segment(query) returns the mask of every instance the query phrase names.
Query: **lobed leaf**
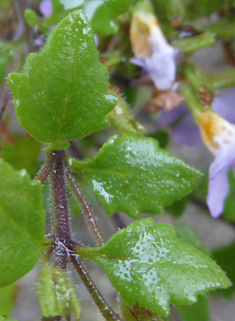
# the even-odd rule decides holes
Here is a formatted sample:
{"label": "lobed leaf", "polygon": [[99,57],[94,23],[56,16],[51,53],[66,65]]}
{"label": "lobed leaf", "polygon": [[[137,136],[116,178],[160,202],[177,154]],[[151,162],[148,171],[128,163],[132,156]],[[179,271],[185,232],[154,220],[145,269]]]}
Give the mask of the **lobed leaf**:
{"label": "lobed leaf", "polygon": [[109,85],[107,68],[99,62],[99,57],[92,30],[88,21],[84,14],[80,11],[75,11],[70,14],[55,27],[48,37],[45,45],[40,53],[31,53],[27,58],[22,73],[10,73],[7,78],[9,86],[14,96],[13,102],[16,108],[16,113],[18,121],[30,135],[40,142],[45,143],[50,143],[46,150],[59,149],[63,149],[69,146],[68,141],[86,136],[107,126],[109,122],[105,117],[114,107],[117,98],[107,92]]}
{"label": "lobed leaf", "polygon": [[193,304],[197,299],[197,295],[218,288],[227,288],[231,283],[225,274],[213,260],[192,246],[183,242],[177,238],[175,230],[172,225],[160,223],[156,224],[152,218],[148,218],[132,224],[125,229],[118,231],[105,245],[95,248],[81,248],[77,249],[78,253],[99,263],[105,271],[114,287],[118,290],[128,305],[132,305],[136,303],[160,315],[164,316],[168,315],[170,310],[169,306],[171,303],[181,305]]}
{"label": "lobed leaf", "polygon": [[167,151],[160,149],[156,140],[146,137],[139,137],[132,135],[123,135],[122,137],[114,136],[105,144],[102,147],[94,159],[89,162],[79,162],[75,160],[71,160],[72,168],[79,172],[92,188],[99,198],[107,213],[110,217],[115,211],[122,211],[134,218],[139,218],[142,212],[158,214],[163,212],[164,207],[185,196],[197,187],[201,179],[201,174],[195,169],[187,165]]}
{"label": "lobed leaf", "polygon": [[25,170],[16,172],[6,163],[2,160],[0,160],[0,242],[0,286],[4,286],[9,284],[20,278],[31,270],[37,262],[44,249],[43,244],[48,242],[44,235],[45,215],[43,208],[41,186],[39,181],[31,181]]}

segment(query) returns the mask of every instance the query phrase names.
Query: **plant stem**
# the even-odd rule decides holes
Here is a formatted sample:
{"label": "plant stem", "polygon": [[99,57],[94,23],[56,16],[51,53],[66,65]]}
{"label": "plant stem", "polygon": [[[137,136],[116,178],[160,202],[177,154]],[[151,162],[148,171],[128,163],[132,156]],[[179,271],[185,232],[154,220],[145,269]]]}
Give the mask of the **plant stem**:
{"label": "plant stem", "polygon": [[35,177],[33,180],[38,180],[43,184],[49,175],[52,169],[54,164],[55,164],[56,158],[58,157],[58,153],[51,151],[47,156],[47,158],[44,164],[37,175]]}
{"label": "plant stem", "polygon": [[71,172],[67,164],[66,166],[66,174],[68,182],[73,193],[76,198],[83,209],[84,215],[92,233],[98,245],[102,245],[105,244],[105,240],[96,222],[96,220],[92,209],[89,205],[88,202],[83,194]]}
{"label": "plant stem", "polygon": [[55,162],[54,167],[51,173],[51,181],[52,201],[52,205],[54,217],[54,229],[55,247],[57,266],[63,269],[67,268],[66,267],[68,255],[68,250],[66,245],[71,243],[70,238],[69,217],[69,213],[67,200],[66,193],[64,175],[64,162],[65,158],[64,155],[64,151],[55,151],[51,152],[57,155]]}
{"label": "plant stem", "polygon": [[2,118],[8,103],[10,98],[10,92],[8,87],[6,90],[6,92],[4,96],[3,95],[2,104],[0,110],[0,123],[2,120]]}
{"label": "plant stem", "polygon": [[106,321],[125,321],[118,315],[117,315],[107,303],[93,282],[88,273],[81,263],[78,255],[73,251],[72,251],[70,255],[71,256],[71,260],[74,265],[75,268],[81,279],[97,306],[103,315]]}

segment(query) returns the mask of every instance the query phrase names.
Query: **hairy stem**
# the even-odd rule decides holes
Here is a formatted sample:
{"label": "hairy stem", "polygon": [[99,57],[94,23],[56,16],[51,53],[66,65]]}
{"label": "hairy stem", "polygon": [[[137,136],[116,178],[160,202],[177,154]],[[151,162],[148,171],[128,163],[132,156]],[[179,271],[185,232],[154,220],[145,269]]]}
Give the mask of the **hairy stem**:
{"label": "hairy stem", "polygon": [[84,215],[92,233],[98,245],[102,246],[105,242],[105,240],[96,222],[96,220],[92,209],[89,205],[88,202],[83,194],[71,172],[67,164],[66,167],[66,174],[68,182],[73,193],[76,198],[81,206],[84,213]]}
{"label": "hairy stem", "polygon": [[74,265],[74,266],[82,281],[96,304],[104,317],[106,321],[125,321],[118,315],[117,315],[107,303],[93,282],[88,273],[81,263],[79,257],[75,252],[71,252],[71,260]]}
{"label": "hairy stem", "polygon": [[52,201],[52,205],[54,217],[54,227],[55,249],[57,265],[61,268],[65,269],[66,267],[68,255],[68,250],[66,245],[71,243],[70,242],[69,214],[67,199],[66,194],[64,175],[64,165],[65,157],[63,151],[55,151],[51,153],[57,154],[54,166],[51,173],[51,179]]}
{"label": "hairy stem", "polygon": [[49,175],[55,163],[57,156],[58,158],[58,153],[51,151],[47,156],[47,158],[44,164],[37,175],[35,176],[34,180],[38,180],[43,184]]}

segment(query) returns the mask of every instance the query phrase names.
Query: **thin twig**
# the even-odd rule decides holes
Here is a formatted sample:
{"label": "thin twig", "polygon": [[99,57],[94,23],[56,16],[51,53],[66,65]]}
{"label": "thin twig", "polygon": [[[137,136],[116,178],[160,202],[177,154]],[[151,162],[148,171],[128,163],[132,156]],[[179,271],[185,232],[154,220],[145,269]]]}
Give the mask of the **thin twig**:
{"label": "thin twig", "polygon": [[98,226],[92,209],[89,205],[88,202],[83,194],[71,172],[67,164],[66,166],[66,176],[71,189],[74,195],[83,209],[84,215],[92,233],[98,245],[102,245],[105,244],[105,240]]}
{"label": "thin twig", "polygon": [[58,153],[51,151],[47,156],[47,157],[46,161],[42,167],[39,172],[34,179],[35,180],[39,180],[41,183],[42,184],[45,182],[49,175],[52,169],[54,164],[55,164],[56,158],[58,157]]}
{"label": "thin twig", "polygon": [[71,252],[71,259],[74,266],[82,281],[83,282],[94,301],[103,315],[106,321],[124,321],[120,316],[116,314],[113,310],[107,303],[93,282],[88,273],[81,263],[79,257],[75,252]]}

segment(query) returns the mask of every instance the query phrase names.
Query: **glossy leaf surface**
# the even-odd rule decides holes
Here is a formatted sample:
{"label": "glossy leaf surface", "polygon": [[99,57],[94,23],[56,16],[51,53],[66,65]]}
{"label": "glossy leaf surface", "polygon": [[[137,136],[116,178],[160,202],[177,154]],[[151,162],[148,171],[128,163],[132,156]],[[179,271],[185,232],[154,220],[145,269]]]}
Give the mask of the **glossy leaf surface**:
{"label": "glossy leaf surface", "polygon": [[184,196],[191,192],[199,183],[201,179],[201,175],[198,171],[187,165],[172,155],[170,152],[160,149],[156,140],[146,137],[139,137],[132,135],[123,135],[122,137],[114,136],[102,147],[96,157],[91,162],[79,162],[75,160],[71,160],[73,169],[81,173],[84,178],[89,184],[97,195],[110,216],[116,211],[122,211],[134,218],[139,218],[142,212],[158,214],[163,212],[163,207]]}
{"label": "glossy leaf surface", "polygon": [[24,275],[32,269],[38,260],[43,251],[43,244],[48,242],[44,235],[45,215],[42,204],[42,199],[41,186],[39,181],[31,181],[25,170],[17,172],[12,169],[9,165],[2,160],[0,160],[0,221],[0,286],[4,286],[10,284]]}
{"label": "glossy leaf surface", "polygon": [[165,316],[169,313],[169,306],[172,302],[173,304],[186,305],[197,301],[197,295],[220,287],[224,288],[229,286],[230,282],[225,274],[215,262],[192,246],[183,242],[177,238],[175,230],[172,225],[160,223],[156,224],[152,218],[148,218],[132,224],[125,229],[119,231],[103,246],[96,248],[80,248],[76,251],[81,255],[94,260],[102,266],[115,288],[120,292],[120,294],[129,305],[136,303],[160,315]]}
{"label": "glossy leaf surface", "polygon": [[13,102],[16,108],[16,114],[19,122],[30,135],[40,142],[49,143],[46,150],[57,149],[63,149],[69,146],[68,141],[83,137],[108,125],[108,121],[105,116],[114,106],[116,102],[116,98],[107,92],[109,84],[107,68],[99,62],[98,52],[96,47],[93,33],[85,15],[80,11],[74,11],[56,26],[49,36],[45,45],[40,53],[33,53],[28,56],[22,72],[20,73],[12,73],[8,75],[8,83],[14,96]]}

